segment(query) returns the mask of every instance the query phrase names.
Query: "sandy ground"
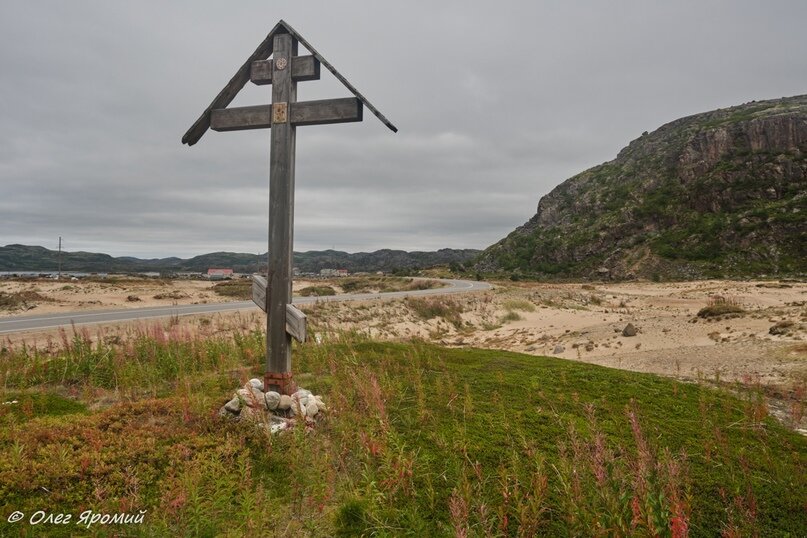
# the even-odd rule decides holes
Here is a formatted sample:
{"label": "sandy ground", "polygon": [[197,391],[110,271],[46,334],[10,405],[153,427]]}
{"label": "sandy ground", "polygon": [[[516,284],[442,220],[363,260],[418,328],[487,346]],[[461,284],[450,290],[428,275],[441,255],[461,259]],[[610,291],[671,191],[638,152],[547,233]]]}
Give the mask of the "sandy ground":
{"label": "sandy ground", "polygon": [[[471,346],[509,350],[538,355],[554,356],[612,367],[690,379],[756,382],[768,385],[791,386],[807,382],[807,283],[702,281],[689,283],[557,284],[499,283],[494,291],[439,299],[458,315],[452,324],[442,316],[427,320],[413,313],[409,301],[395,301],[385,304],[324,304],[311,308],[313,318],[328,328],[360,330],[375,338],[419,337],[451,346]],[[745,314],[706,320],[696,315],[716,295],[741,304]],[[771,327],[782,321],[793,323],[786,334],[770,334]],[[624,336],[623,331],[629,322],[637,328],[636,336]]]}
{"label": "sandy ground", "polygon": [[[0,280],[0,291],[5,293],[34,292],[41,296],[42,300],[33,300],[13,310],[0,309],[0,317],[94,310],[197,304],[216,303],[234,301],[232,297],[223,296],[215,292],[212,288],[220,282],[203,280],[171,280],[126,278],[128,279],[92,280],[40,280],[30,281]],[[294,291],[315,283],[308,281],[294,282]]]}
{"label": "sandy ground", "polygon": [[[807,282],[700,281],[683,283],[555,284],[499,282],[493,291],[411,300],[392,300],[357,303],[322,303],[304,307],[311,323],[310,333],[325,339],[332,331],[355,330],[376,338],[392,339],[421,338],[451,346],[473,346],[560,357],[618,368],[690,379],[754,382],[772,386],[791,387],[807,385]],[[0,280],[0,292],[34,291],[45,299],[31,302],[32,310],[0,311],[0,316],[82,310],[231,301],[213,292],[214,283],[206,281],[167,281],[142,279],[115,282],[59,281],[14,282]],[[211,331],[224,330],[233,323],[262,325],[259,315],[218,314],[183,318],[180,322],[191,325],[202,323]],[[708,320],[696,316],[716,295],[740,304],[746,312],[738,316]],[[28,345],[54,338],[54,331],[47,333],[27,333],[6,338],[6,342],[25,340]],[[786,334],[770,334],[771,327],[780,322],[792,322]],[[126,329],[127,325],[113,324],[102,329],[104,334]],[[637,328],[636,336],[624,336],[622,331],[629,322]],[[295,283],[295,290],[317,283],[302,281]],[[438,306],[437,316],[422,307]]]}
{"label": "sandy ground", "polygon": [[[544,286],[525,286],[502,291],[503,295],[527,296],[538,308],[533,312],[518,312],[522,318],[484,335],[472,335],[469,341],[476,345],[485,345],[481,340],[501,342],[503,348],[530,353],[555,356],[613,367],[682,377],[739,380],[754,378],[766,384],[800,380],[807,376],[807,307],[807,284],[799,283],[786,284],[787,288],[769,287],[772,283],[708,281],[670,284],[632,283],[596,286],[586,290],[580,285]],[[705,320],[696,314],[716,296],[735,301],[747,311],[742,316]],[[788,334],[772,335],[768,330],[780,321],[793,321]],[[629,322],[638,330],[636,336],[624,336],[623,331]]]}

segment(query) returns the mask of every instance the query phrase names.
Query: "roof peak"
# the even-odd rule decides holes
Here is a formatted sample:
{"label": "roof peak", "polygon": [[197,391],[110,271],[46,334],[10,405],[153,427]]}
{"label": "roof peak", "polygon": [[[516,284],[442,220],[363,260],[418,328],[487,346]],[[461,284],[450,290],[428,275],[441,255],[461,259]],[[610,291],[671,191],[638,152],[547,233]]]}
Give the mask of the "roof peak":
{"label": "roof peak", "polygon": [[323,65],[390,130],[397,132],[397,128],[374,106],[305,39],[289,24],[285,20],[280,19],[266,37],[238,70],[227,85],[223,88],[192,126],[188,130],[182,138],[182,143],[192,145],[199,141],[209,128],[212,110],[226,108],[250,79],[251,66],[253,62],[267,59],[273,53],[273,40],[275,35],[279,33],[288,33],[301,44]]}

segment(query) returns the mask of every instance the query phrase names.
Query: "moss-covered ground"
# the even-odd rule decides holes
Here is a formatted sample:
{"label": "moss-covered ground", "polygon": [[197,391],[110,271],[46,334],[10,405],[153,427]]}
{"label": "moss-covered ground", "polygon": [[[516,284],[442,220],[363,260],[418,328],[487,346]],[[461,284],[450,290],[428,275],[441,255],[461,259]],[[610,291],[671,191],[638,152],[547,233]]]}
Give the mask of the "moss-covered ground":
{"label": "moss-covered ground", "polygon": [[[221,420],[216,413],[235,387],[261,371],[264,335],[248,331],[202,340],[191,335],[156,329],[113,344],[92,344],[79,333],[48,353],[5,347],[0,353],[1,402],[0,411],[0,535],[233,536],[807,536],[807,441],[768,418],[760,394],[723,391],[661,378],[561,360],[479,349],[448,349],[420,343],[374,343],[351,337],[320,345],[308,344],[295,348],[294,361],[297,383],[322,395],[330,408],[313,430],[298,428],[273,437],[255,425]],[[145,514],[142,524],[78,526],[74,523],[85,509],[98,513]],[[29,515],[38,510],[74,515],[67,525],[6,521],[14,510]]]}

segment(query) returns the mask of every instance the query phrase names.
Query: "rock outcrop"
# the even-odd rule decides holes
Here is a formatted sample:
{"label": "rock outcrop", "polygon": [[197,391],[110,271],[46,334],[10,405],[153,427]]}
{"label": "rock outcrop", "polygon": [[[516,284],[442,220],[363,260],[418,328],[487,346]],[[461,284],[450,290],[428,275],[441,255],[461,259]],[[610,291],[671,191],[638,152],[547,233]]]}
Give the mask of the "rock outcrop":
{"label": "rock outcrop", "polygon": [[501,270],[533,276],[616,278],[646,277],[677,278],[798,274],[807,271],[807,157],[807,95],[768,101],[755,102],[678,119],[630,143],[614,160],[595,167],[565,181],[539,201],[536,216],[484,252],[476,266],[480,270]]}

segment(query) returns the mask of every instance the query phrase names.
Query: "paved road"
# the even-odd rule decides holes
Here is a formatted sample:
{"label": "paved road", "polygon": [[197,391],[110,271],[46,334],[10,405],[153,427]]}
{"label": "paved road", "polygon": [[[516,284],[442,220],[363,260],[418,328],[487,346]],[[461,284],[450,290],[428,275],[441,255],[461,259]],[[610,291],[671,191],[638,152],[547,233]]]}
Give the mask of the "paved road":
{"label": "paved road", "polygon": [[[256,305],[251,301],[232,302],[190,305],[175,305],[171,306],[89,311],[41,315],[19,316],[0,318],[0,335],[17,332],[50,329],[73,325],[85,325],[177,316],[257,309]],[[293,304],[306,304],[318,301],[354,301],[399,298],[410,296],[442,295],[491,289],[491,285],[485,282],[444,279],[445,287],[432,289],[401,292],[348,294],[325,297],[294,297]]]}

